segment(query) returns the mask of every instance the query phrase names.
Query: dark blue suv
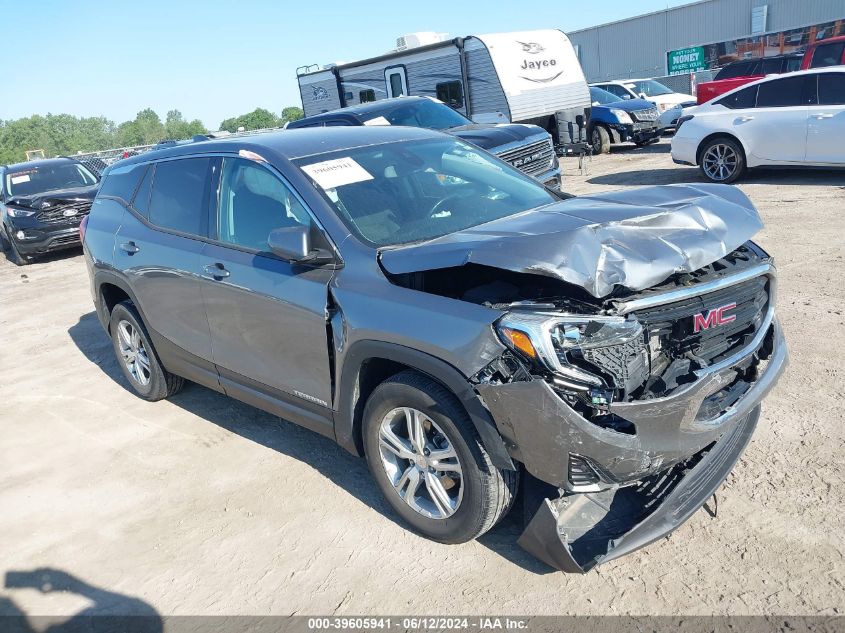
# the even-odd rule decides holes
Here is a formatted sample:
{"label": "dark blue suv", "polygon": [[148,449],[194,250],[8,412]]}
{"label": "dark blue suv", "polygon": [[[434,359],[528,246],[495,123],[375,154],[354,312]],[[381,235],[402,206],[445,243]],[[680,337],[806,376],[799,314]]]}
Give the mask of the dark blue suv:
{"label": "dark blue suv", "polygon": [[633,141],[638,147],[657,142],[662,131],[658,125],[659,111],[654,103],[641,99],[628,99],[624,100],[609,92],[597,87],[589,87],[592,105],[588,129],[588,137],[593,148],[593,154],[609,153],[611,144]]}
{"label": "dark blue suv", "polygon": [[360,126],[295,130],[178,145],[122,161],[108,170],[85,227],[83,242],[94,302],[128,386],[150,402],[171,396],[189,379],[321,433],[367,461],[377,484],[395,511],[414,529],[439,542],[460,543],[483,534],[505,515],[522,489],[527,523],[519,544],[557,569],[579,572],[643,546],[678,526],[714,492],[739,458],[757,423],[760,402],[786,366],[786,350],[772,301],[775,272],[768,255],[749,239],[763,224],[749,200],[737,188],[715,185],[653,187],[581,198],[559,194],[478,147],[446,134],[417,128]]}

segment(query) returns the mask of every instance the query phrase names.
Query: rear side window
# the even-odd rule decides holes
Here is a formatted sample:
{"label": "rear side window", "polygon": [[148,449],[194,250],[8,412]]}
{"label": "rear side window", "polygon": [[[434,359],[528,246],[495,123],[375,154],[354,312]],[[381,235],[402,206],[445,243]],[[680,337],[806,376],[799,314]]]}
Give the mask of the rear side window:
{"label": "rear side window", "polygon": [[818,76],[818,101],[819,105],[845,105],[845,73],[825,73]]}
{"label": "rear side window", "polygon": [[720,70],[715,77],[714,80],[721,80],[750,75],[753,64],[752,61],[733,62]]}
{"label": "rear side window", "polygon": [[815,50],[810,64],[810,68],[815,68],[833,66],[842,64],[843,51],[845,51],[845,42],[835,42],[837,43],[823,44],[819,45]]}
{"label": "rear side window", "polygon": [[735,92],[730,94],[716,102],[717,103],[731,109],[745,109],[754,107],[757,97],[758,86],[753,86]]}
{"label": "rear side window", "polygon": [[762,62],[762,74],[766,75],[771,74],[781,74],[783,67],[783,58],[779,59],[764,59]]}
{"label": "rear side window", "polygon": [[802,61],[802,57],[790,57],[786,59],[784,71],[782,72],[792,72],[800,70]]}
{"label": "rear side window", "polygon": [[204,235],[207,216],[207,203],[206,194],[210,163],[210,158],[190,158],[157,163],[155,172],[149,206],[149,221],[159,227],[193,235]]}
{"label": "rear side window", "polygon": [[804,85],[804,75],[797,76],[780,79],[760,84],[757,99],[757,108],[772,107],[786,107],[803,105],[802,97],[802,93]]}
{"label": "rear side window", "polygon": [[98,195],[102,197],[112,197],[120,199],[125,204],[129,204],[147,168],[147,165],[131,165],[118,167],[109,171],[101,184]]}

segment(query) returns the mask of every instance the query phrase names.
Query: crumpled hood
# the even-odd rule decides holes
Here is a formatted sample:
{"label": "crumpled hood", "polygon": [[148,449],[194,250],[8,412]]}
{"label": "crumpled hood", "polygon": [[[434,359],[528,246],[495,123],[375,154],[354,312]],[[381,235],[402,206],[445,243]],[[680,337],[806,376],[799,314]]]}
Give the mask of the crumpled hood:
{"label": "crumpled hood", "polygon": [[630,99],[628,100],[622,100],[606,104],[594,105],[593,108],[615,109],[619,109],[627,112],[631,112],[640,110],[649,109],[656,107],[655,103],[651,101],[642,99]]}
{"label": "crumpled hood", "polygon": [[494,151],[496,148],[541,134],[545,131],[538,126],[522,124],[473,124],[443,130],[483,149]]}
{"label": "crumpled hood", "polygon": [[27,196],[12,196],[7,202],[9,205],[40,210],[57,206],[65,205],[72,202],[93,201],[94,198],[99,188],[99,183],[91,186],[49,191],[38,194],[34,194]]}
{"label": "crumpled hood", "polygon": [[656,186],[574,198],[487,223],[426,242],[381,250],[381,263],[390,274],[397,274],[459,266],[472,263],[514,271],[550,276],[581,287],[597,298],[608,296],[618,285],[637,292],[655,285],[676,273],[694,271],[730,253],[757,233],[763,226],[760,216],[747,196],[733,186],[710,184]]}

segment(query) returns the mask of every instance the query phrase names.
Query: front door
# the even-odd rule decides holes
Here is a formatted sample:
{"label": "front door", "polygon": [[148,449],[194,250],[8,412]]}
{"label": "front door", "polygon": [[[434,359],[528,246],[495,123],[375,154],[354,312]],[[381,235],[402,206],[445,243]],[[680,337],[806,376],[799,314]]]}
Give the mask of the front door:
{"label": "front door", "polygon": [[396,97],[409,94],[406,71],[404,66],[395,66],[385,69],[385,78],[388,97]]}
{"label": "front door", "polygon": [[807,146],[807,161],[812,163],[845,164],[845,72],[831,72],[818,75],[818,104],[809,108]]}
{"label": "front door", "polygon": [[214,361],[218,368],[224,388],[232,382],[283,400],[294,398],[324,407],[331,406],[331,380],[326,323],[327,296],[332,270],[298,266],[282,260],[268,252],[267,240],[271,230],[298,224],[311,225],[311,217],[298,198],[283,180],[263,165],[243,158],[228,157],[223,160],[215,226],[210,232],[216,243],[205,244],[200,256],[202,287],[211,334]]}

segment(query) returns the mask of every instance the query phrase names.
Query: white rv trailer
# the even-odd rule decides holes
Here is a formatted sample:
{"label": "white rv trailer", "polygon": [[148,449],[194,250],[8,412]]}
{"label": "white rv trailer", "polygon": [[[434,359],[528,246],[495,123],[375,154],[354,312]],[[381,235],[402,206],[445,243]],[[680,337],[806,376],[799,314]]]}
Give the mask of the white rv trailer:
{"label": "white rv trailer", "polygon": [[352,105],[403,95],[432,96],[448,104],[478,123],[532,123],[547,129],[559,144],[579,142],[578,130],[585,128],[591,104],[589,90],[577,56],[566,35],[558,30],[549,29],[462,37],[415,46],[425,38],[408,36],[397,39],[397,50],[377,57],[339,65],[299,67],[297,74],[304,113],[308,116]]}

